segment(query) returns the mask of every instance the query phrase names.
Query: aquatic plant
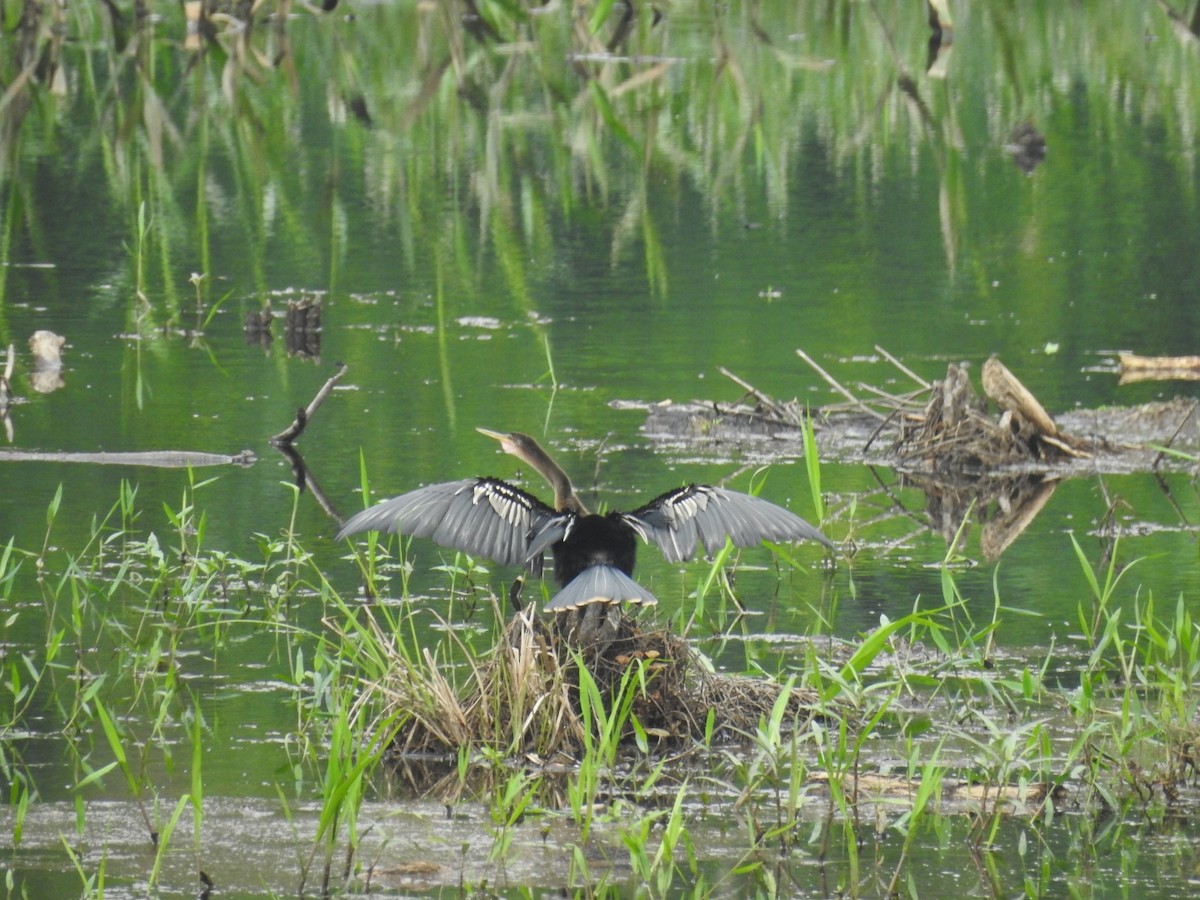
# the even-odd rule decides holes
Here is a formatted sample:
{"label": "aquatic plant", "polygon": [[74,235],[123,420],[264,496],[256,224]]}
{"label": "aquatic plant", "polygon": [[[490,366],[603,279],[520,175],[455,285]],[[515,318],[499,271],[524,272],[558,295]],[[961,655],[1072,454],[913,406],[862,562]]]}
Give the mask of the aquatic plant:
{"label": "aquatic plant", "polygon": [[[413,750],[436,738],[446,749],[438,776],[415,784],[452,805],[478,803],[486,812],[488,861],[502,867],[529,829],[559,835],[573,884],[599,886],[613,876],[598,859],[617,850],[655,895],[744,887],[780,891],[800,879],[787,851],[808,850],[825,861],[831,882],[851,894],[912,883],[914,862],[929,835],[954,832],[983,859],[994,858],[1013,829],[1058,829],[1064,800],[1097,812],[1128,810],[1153,821],[1164,819],[1196,775],[1200,634],[1183,597],[1164,610],[1151,594],[1126,590],[1120,545],[1108,546],[1097,567],[1073,535],[1063,552],[1079,561],[1079,637],[1027,659],[1004,646],[1007,620],[1038,613],[1005,604],[996,578],[986,618],[960,588],[957,540],[941,562],[942,596],[847,640],[834,638],[820,616],[780,672],[713,680],[693,647],[669,641],[608,671],[583,653],[556,654],[547,626],[530,611],[509,621],[485,574],[464,558],[438,567],[450,606],[444,615],[409,595],[387,596],[406,579],[376,582],[380,596],[367,603],[346,598],[333,586],[290,524],[279,537],[260,536],[258,560],[213,549],[202,498],[212,482],[189,479],[181,498],[152,520],[130,484],[92,525],[82,549],[60,548],[55,538],[62,492],[47,503],[47,531],[35,549],[0,548],[0,598],[35,586],[46,617],[44,649],[7,657],[0,685],[7,735],[29,727],[47,703],[70,735],[78,836],[88,829],[87,797],[124,797],[140,810],[148,847],[144,881],[163,885],[179,822],[191,806],[193,871],[204,871],[211,715],[187,674],[197,653],[220,655],[234,642],[256,640],[278,668],[289,737],[276,751],[279,807],[297,829],[297,883],[340,891],[366,869],[360,811]],[[687,657],[700,684],[738,685],[748,717],[731,722],[717,695],[707,695],[685,730],[658,720],[656,701]],[[13,853],[25,847],[44,798],[38,771],[8,739],[0,743],[0,774],[8,788]],[[737,864],[713,878],[701,838],[715,803],[727,832],[743,845]],[[111,874],[104,859],[84,858],[78,837],[66,839],[64,853],[87,888],[99,893]],[[29,614],[18,606],[4,621],[9,640]],[[308,825],[293,801],[316,799]],[[485,620],[466,628],[455,624],[462,613]]]}

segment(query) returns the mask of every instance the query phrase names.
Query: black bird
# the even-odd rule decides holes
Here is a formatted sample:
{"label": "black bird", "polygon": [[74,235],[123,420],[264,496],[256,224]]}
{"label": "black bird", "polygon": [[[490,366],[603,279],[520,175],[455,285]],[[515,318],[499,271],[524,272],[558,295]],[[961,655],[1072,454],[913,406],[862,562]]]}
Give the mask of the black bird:
{"label": "black bird", "polygon": [[506,434],[479,428],[480,432],[499,441],[504,451],[520,459],[544,477],[554,491],[554,508],[506,481],[486,476],[426,486],[380,503],[353,516],[338,532],[338,539],[363,531],[376,530],[429,538],[447,547],[506,565],[526,565],[539,572],[544,551],[553,552],[555,576],[562,589],[546,604],[546,610],[559,612],[594,603],[656,603],[658,599],[632,579],[638,539],[655,544],[672,563],[692,558],[700,544],[709,556],[724,546],[727,536],[736,546],[749,546],[765,540],[779,541],[816,540],[831,550],[835,547],[819,530],[786,509],[754,496],[696,483],[669,491],[631,512],[589,513],[574,491],[570,479],[531,436],[516,432]]}

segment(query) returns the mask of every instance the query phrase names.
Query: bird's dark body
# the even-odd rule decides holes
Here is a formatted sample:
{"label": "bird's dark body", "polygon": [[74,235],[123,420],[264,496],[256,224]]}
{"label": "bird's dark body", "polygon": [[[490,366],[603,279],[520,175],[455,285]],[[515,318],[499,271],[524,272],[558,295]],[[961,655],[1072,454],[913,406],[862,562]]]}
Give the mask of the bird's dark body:
{"label": "bird's dark body", "polygon": [[629,575],[633,574],[637,549],[637,538],[632,528],[615,513],[608,515],[591,514],[578,517],[571,525],[567,538],[552,546],[555,579],[564,587],[587,568],[599,565],[611,566]]}

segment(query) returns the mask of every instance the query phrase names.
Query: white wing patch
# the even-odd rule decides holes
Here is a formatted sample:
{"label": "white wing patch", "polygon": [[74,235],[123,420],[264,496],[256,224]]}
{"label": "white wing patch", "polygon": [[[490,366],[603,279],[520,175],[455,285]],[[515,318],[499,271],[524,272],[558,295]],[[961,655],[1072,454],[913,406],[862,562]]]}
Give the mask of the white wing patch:
{"label": "white wing patch", "polygon": [[526,494],[517,492],[504,483],[483,481],[477,484],[473,492],[473,504],[478,505],[484,498],[505,524],[527,532],[530,526],[532,509]]}
{"label": "white wing patch", "polygon": [[717,552],[729,537],[736,546],[749,546],[765,540],[782,541],[815,540],[832,549],[832,544],[819,530],[786,509],[757,497],[706,485],[691,485],[665,493],[634,512],[623,514],[622,518],[645,541],[659,547],[668,561],[675,562],[690,559],[701,545],[707,556]]}
{"label": "white wing patch", "polygon": [[364,531],[375,530],[431,539],[444,546],[506,565],[524,564],[531,558],[530,541],[556,513],[537,498],[504,481],[492,478],[475,478],[430,485],[381,502],[349,519],[338,533],[338,538]]}

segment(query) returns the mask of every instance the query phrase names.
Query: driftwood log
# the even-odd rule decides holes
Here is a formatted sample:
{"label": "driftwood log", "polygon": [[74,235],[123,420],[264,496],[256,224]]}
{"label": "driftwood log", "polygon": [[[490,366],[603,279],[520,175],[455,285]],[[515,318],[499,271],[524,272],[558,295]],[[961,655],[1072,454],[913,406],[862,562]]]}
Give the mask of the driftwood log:
{"label": "driftwood log", "polygon": [[985,393],[1003,409],[1027,420],[1037,433],[1043,436],[1058,437],[1058,428],[1054,421],[1033,394],[1001,363],[997,357],[993,356],[986,361],[982,368],[982,383]]}
{"label": "driftwood log", "polygon": [[1047,448],[1053,448],[1068,456],[1078,458],[1089,458],[1091,454],[1085,442],[1060,432],[1058,426],[1034,396],[994,355],[984,363],[982,370],[982,382],[985,393],[1005,411],[1001,420],[1001,426],[1008,426],[1021,433],[1031,430],[1040,456],[1045,457]]}
{"label": "driftwood log", "polygon": [[1122,352],[1119,356],[1120,372],[1120,384],[1146,380],[1200,380],[1200,356],[1165,356],[1147,357]]}
{"label": "driftwood log", "polygon": [[108,452],[71,452],[0,450],[0,462],[26,461],[83,463],[97,465],[123,465],[168,468],[202,467],[220,465],[251,466],[256,460],[255,454],[247,449],[237,454],[227,455],[200,452],[167,450],[160,451]]}

